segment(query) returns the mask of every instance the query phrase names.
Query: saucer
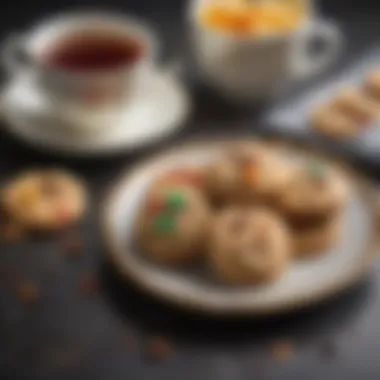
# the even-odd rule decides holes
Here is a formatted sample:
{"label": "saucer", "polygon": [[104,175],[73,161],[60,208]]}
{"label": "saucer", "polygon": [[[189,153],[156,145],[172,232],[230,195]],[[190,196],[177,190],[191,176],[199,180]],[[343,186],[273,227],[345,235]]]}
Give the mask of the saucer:
{"label": "saucer", "polygon": [[70,128],[56,110],[50,106],[48,99],[29,82],[23,78],[17,78],[4,89],[1,99],[1,111],[5,126],[11,134],[38,148],[65,154],[88,156],[128,152],[160,141],[176,132],[182,127],[190,111],[190,99],[183,85],[175,75],[158,71],[153,73],[151,78],[144,87],[135,93],[117,112],[81,111],[80,117],[88,123],[97,123],[90,132],[86,127],[83,132]]}

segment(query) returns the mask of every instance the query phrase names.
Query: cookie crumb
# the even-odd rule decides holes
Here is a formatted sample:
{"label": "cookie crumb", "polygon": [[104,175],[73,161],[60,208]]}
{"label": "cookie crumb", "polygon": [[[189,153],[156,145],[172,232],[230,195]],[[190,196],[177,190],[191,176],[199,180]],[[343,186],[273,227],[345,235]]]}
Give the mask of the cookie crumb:
{"label": "cookie crumb", "polygon": [[33,304],[37,302],[40,298],[40,290],[37,284],[33,282],[24,282],[18,287],[17,292],[18,297],[21,302],[25,304]]}
{"label": "cookie crumb", "polygon": [[283,340],[280,340],[273,342],[271,346],[272,356],[278,361],[284,362],[290,359],[294,352],[293,350],[293,346],[290,341]]}
{"label": "cookie crumb", "polygon": [[161,361],[165,360],[172,356],[174,352],[173,348],[170,342],[166,339],[162,337],[155,337],[150,339],[147,346],[148,353],[150,354],[150,357],[156,360]]}
{"label": "cookie crumb", "polygon": [[135,351],[137,347],[137,340],[134,336],[129,334],[125,334],[122,338],[122,346],[132,351]]}
{"label": "cookie crumb", "polygon": [[24,230],[21,225],[18,224],[13,222],[6,222],[0,226],[0,239],[2,242],[11,243],[21,240],[24,235]]}
{"label": "cookie crumb", "polygon": [[78,285],[78,289],[79,293],[85,296],[91,295],[97,293],[99,290],[99,280],[97,276],[93,274],[84,274],[80,279]]}
{"label": "cookie crumb", "polygon": [[69,257],[74,259],[78,259],[83,253],[83,242],[81,237],[79,233],[75,231],[70,231],[64,238],[62,242],[63,247],[65,254]]}

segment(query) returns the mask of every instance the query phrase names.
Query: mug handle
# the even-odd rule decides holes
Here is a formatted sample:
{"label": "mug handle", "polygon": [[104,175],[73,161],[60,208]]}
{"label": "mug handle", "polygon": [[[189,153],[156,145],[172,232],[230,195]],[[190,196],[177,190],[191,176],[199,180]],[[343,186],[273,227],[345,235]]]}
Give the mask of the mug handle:
{"label": "mug handle", "polygon": [[18,34],[11,34],[5,41],[1,49],[0,59],[3,67],[9,75],[15,75],[26,69],[26,62],[23,62],[20,56],[23,52],[23,45],[24,40],[22,36]]}
{"label": "mug handle", "polygon": [[[342,34],[337,26],[331,22],[322,20],[316,20],[307,31],[298,53],[295,57],[295,79],[299,80],[303,80],[322,72],[335,62],[338,58],[342,50],[344,39]],[[319,41],[323,43],[323,51],[317,53],[313,53],[309,51],[311,44],[316,41]]]}

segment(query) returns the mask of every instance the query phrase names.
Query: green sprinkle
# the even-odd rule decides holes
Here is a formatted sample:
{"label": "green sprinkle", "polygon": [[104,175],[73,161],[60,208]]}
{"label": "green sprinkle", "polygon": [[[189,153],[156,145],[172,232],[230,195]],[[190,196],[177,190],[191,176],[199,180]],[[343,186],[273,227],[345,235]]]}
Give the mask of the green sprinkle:
{"label": "green sprinkle", "polygon": [[174,231],[175,225],[175,221],[173,217],[169,215],[161,214],[154,218],[153,223],[154,229],[158,234],[165,235],[169,235]]}
{"label": "green sprinkle", "polygon": [[323,179],[325,176],[325,172],[326,174],[325,168],[321,163],[315,162],[310,162],[307,169],[310,176],[317,179]]}
{"label": "green sprinkle", "polygon": [[182,210],[185,206],[186,204],[186,200],[184,194],[181,192],[171,192],[166,196],[165,203],[166,205],[169,210],[174,211],[178,211]]}

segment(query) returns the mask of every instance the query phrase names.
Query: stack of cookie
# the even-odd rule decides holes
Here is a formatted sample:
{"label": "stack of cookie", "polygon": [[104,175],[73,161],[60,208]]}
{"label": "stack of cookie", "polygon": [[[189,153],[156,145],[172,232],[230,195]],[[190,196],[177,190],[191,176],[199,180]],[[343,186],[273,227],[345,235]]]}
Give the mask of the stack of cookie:
{"label": "stack of cookie", "polygon": [[263,144],[253,143],[228,147],[213,162],[198,168],[182,168],[162,175],[154,180],[141,207],[137,225],[136,234],[140,246],[147,257],[159,263],[182,265],[206,258],[214,274],[225,282],[231,284],[255,284],[272,282],[281,276],[291,261],[314,253],[322,253],[334,245],[339,237],[342,215],[347,199],[347,184],[338,172],[322,163],[308,160],[290,160],[275,149]]}
{"label": "stack of cookie", "polygon": [[328,136],[338,138],[347,139],[356,137],[358,133],[376,121],[380,114],[380,71],[376,71],[369,74],[366,79],[364,85],[359,88],[352,87],[343,89],[334,97],[325,103],[320,105],[312,112],[310,120],[311,126],[317,131]]}

